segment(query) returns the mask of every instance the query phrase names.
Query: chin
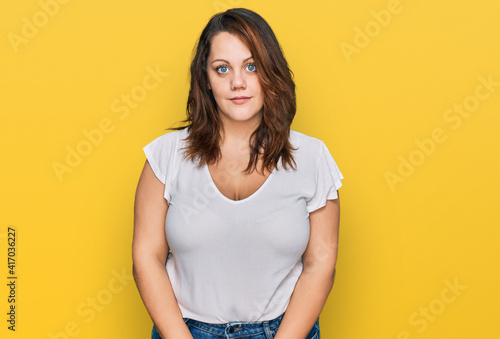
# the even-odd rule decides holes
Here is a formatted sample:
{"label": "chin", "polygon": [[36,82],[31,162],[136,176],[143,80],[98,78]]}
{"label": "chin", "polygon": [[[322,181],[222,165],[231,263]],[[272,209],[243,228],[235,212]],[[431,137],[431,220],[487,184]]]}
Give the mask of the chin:
{"label": "chin", "polygon": [[242,121],[240,122],[249,121],[255,119],[257,119],[261,112],[257,112],[251,111],[253,112],[244,111],[246,112],[238,111],[234,111],[230,113],[225,113],[225,116],[229,119],[236,121]]}

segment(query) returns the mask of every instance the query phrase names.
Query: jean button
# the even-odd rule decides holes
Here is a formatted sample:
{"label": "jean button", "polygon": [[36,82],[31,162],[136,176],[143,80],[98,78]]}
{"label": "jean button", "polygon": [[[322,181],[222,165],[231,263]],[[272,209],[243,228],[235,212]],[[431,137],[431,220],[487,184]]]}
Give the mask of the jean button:
{"label": "jean button", "polygon": [[228,328],[229,333],[234,333],[234,327],[232,326]]}

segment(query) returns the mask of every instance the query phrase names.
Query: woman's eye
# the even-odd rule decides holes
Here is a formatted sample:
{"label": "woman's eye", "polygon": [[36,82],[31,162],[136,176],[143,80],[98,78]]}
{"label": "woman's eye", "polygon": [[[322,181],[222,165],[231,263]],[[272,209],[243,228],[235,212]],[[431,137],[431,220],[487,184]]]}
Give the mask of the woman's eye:
{"label": "woman's eye", "polygon": [[217,67],[216,69],[218,73],[227,73],[228,69],[227,66],[222,65],[222,66]]}
{"label": "woman's eye", "polygon": [[247,65],[247,70],[251,72],[254,72],[256,70],[256,66],[254,64],[251,64]]}

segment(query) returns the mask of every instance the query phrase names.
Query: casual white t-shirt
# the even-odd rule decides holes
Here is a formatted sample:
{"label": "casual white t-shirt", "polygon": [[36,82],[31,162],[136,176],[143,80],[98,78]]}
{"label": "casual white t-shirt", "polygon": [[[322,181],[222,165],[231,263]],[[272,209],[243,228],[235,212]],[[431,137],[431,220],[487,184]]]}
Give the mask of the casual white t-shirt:
{"label": "casual white t-shirt", "polygon": [[225,323],[233,321],[262,321],[274,319],[285,311],[303,266],[301,258],[309,239],[309,213],[325,205],[327,200],[338,198],[337,189],[341,187],[343,176],[323,141],[290,129],[290,143],[299,150],[292,152],[298,168],[285,170],[280,162],[261,187],[249,197],[236,201],[227,198],[216,187],[207,166],[197,169],[195,163],[184,158],[181,148],[187,145],[183,139],[188,136],[188,128],[159,136],[143,148],[146,156],[157,178],[165,185],[164,196],[169,204],[165,226],[169,252],[166,268],[183,317],[210,323]]}

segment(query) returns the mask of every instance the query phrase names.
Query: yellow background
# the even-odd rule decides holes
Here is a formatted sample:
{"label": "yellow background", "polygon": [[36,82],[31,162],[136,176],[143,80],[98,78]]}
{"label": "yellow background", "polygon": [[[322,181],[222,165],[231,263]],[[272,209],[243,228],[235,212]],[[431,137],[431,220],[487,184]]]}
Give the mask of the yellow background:
{"label": "yellow background", "polygon": [[[230,7],[247,7],[260,13],[274,29],[296,78],[299,111],[291,128],[324,140],[345,177],[340,193],[342,210],[336,282],[320,319],[323,339],[385,339],[500,338],[500,301],[498,193],[500,189],[499,125],[500,93],[500,4],[496,1],[369,0],[365,1],[273,1],[231,0],[209,1],[62,1],[56,8],[53,0],[3,2],[0,9],[1,100],[0,253],[0,338],[104,338],[149,338],[152,324],[131,278],[131,251],[134,192],[145,158],[141,148],[184,117],[192,47],[211,15]],[[7,331],[7,226],[17,228],[17,332]],[[68,165],[68,153],[78,148],[87,155],[74,159],[63,174],[56,175],[54,164]],[[141,88],[149,68],[161,70],[163,76]],[[83,131],[103,130],[91,145]],[[474,108],[462,117],[454,110],[459,104]],[[479,78],[495,81],[488,93]],[[124,96],[142,99],[130,102],[125,116]],[[447,284],[461,285],[455,292]],[[427,145],[426,154],[416,143]]]}

